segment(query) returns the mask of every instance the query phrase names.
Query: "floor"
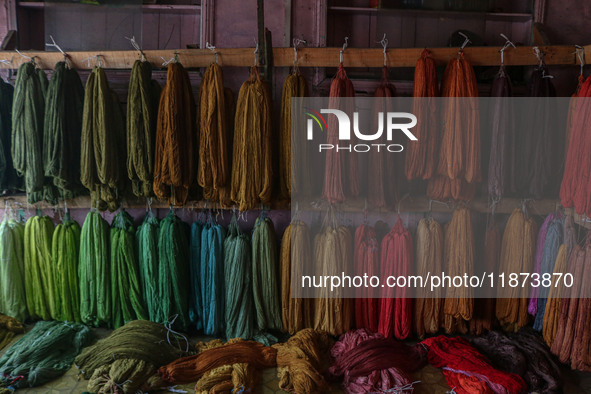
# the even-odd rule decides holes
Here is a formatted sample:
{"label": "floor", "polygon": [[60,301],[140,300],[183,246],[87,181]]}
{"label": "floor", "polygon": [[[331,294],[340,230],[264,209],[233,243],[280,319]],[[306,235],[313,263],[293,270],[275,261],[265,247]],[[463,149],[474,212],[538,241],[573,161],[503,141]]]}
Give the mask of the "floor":
{"label": "floor", "polygon": [[[80,394],[86,390],[87,381],[79,378],[76,368],[72,367],[65,375],[41,387],[35,388],[18,390],[18,393],[73,394]],[[427,365],[426,367],[414,374],[412,380],[420,382],[415,385],[415,394],[445,394],[451,391],[439,369]],[[575,372],[565,368],[564,372],[565,388],[564,393],[591,393],[591,374]],[[267,369],[262,372],[261,381],[258,386],[256,393],[265,394],[284,393],[278,386],[278,380],[275,369]],[[97,338],[103,338],[109,335],[110,330],[94,329]],[[185,390],[189,393],[194,393],[194,383],[188,385],[178,386],[175,388]],[[341,389],[336,385],[327,392],[330,393],[342,393]],[[21,336],[14,338],[13,342],[18,340]],[[196,338],[197,341],[204,338]],[[4,353],[0,350],[0,354]]]}

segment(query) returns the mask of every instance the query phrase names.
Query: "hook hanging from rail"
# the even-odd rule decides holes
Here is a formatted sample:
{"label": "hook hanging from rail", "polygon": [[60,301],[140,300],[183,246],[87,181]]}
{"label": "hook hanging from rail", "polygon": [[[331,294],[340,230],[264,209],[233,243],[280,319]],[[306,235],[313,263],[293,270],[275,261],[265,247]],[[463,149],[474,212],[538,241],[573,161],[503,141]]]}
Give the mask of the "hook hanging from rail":
{"label": "hook hanging from rail", "polygon": [[68,56],[66,52],[62,50],[60,46],[58,45],[57,44],[52,35],[50,35],[51,43],[45,43],[46,46],[53,47],[55,48],[63,55],[66,66],[70,67],[70,65],[68,61]]}
{"label": "hook hanging from rail", "polygon": [[218,53],[215,46],[212,45],[208,42],[206,42],[206,49],[213,51],[215,58],[215,62],[217,65],[218,61]]}
{"label": "hook hanging from rail", "polygon": [[297,48],[299,44],[303,44],[306,45],[307,43],[308,42],[304,39],[302,39],[294,38],[292,42],[293,42],[294,52],[294,59],[293,63],[294,69],[297,69],[298,65],[298,50]]}
{"label": "hook hanging from rail", "polygon": [[386,34],[385,32],[383,38],[379,41],[377,42],[380,43],[382,45],[383,49],[384,63],[384,67],[387,67],[387,51],[388,39],[386,38]]}
{"label": "hook hanging from rail", "polygon": [[577,56],[579,60],[580,66],[580,76],[583,76],[583,70],[585,63],[585,52],[583,47],[579,45],[575,45],[575,53]]}
{"label": "hook hanging from rail", "polygon": [[538,66],[541,67],[544,65],[544,56],[545,56],[544,52],[541,51],[538,46],[534,46],[533,48],[535,55],[538,60]]}
{"label": "hook hanging from rail", "polygon": [[506,41],[504,45],[499,51],[501,55],[501,66],[504,66],[504,51],[510,47],[516,48],[516,47],[513,42],[510,41],[507,36],[502,33],[499,35],[504,38]]}
{"label": "hook hanging from rail", "polygon": [[141,56],[141,61],[143,62],[147,60],[143,51],[135,39],[135,38],[133,35],[132,38],[125,37],[126,39],[130,41],[130,43],[135,50],[138,51]]}
{"label": "hook hanging from rail", "polygon": [[255,37],[254,42],[255,42],[254,59],[254,66],[257,67],[258,65],[258,60],[259,44]]}
{"label": "hook hanging from rail", "polygon": [[342,48],[340,52],[340,64],[344,63],[343,62],[343,56],[344,52],[348,46],[348,41],[349,37],[345,37],[345,41]]}
{"label": "hook hanging from rail", "polygon": [[458,55],[461,54],[465,47],[472,42],[468,37],[467,35],[460,31],[458,31],[458,34],[464,38],[464,41],[460,47],[458,53]]}

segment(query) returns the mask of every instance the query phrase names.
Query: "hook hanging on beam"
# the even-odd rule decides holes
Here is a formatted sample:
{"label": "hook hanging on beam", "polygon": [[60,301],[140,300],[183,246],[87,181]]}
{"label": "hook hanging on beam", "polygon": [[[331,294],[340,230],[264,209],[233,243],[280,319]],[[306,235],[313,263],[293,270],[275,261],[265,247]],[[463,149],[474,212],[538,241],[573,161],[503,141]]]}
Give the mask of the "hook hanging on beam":
{"label": "hook hanging on beam", "polygon": [[345,41],[342,48],[340,52],[340,64],[344,63],[343,62],[343,56],[344,52],[348,46],[348,41],[349,37],[345,37]]}

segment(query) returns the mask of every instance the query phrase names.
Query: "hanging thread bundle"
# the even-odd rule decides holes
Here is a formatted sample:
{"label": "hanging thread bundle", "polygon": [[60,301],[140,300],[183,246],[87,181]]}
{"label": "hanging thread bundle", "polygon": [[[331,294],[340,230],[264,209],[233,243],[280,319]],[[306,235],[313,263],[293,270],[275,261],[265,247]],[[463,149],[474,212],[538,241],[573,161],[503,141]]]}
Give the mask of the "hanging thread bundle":
{"label": "hanging thread bundle", "polygon": [[134,393],[141,389],[147,384],[149,378],[155,374],[158,368],[180,357],[184,353],[176,347],[180,346],[185,350],[184,339],[172,334],[161,324],[143,320],[136,320],[128,323],[112,332],[109,336],[86,348],[82,352],[75,360],[75,364],[83,377],[89,380],[87,391],[96,393],[105,392],[113,392]]}
{"label": "hanging thread bundle", "polygon": [[53,223],[49,217],[45,216],[32,216],[26,223],[24,236],[25,286],[27,305],[30,318],[35,319],[49,320],[51,318],[58,319],[59,299],[55,291],[56,287],[55,282],[56,273],[52,263],[52,239],[54,228]]}
{"label": "hanging thread bundle", "polygon": [[[526,216],[522,209],[516,208],[509,218],[504,231],[501,250],[499,270],[509,275],[532,271],[534,264],[537,230],[537,226],[533,218]],[[514,287],[500,290],[504,294],[499,294],[496,304],[496,315],[503,329],[507,331],[517,331],[528,323],[528,295],[526,290]]]}
{"label": "hanging thread bundle", "polygon": [[[161,314],[159,313],[162,307],[161,300],[158,296],[159,259],[158,250],[158,246],[160,222],[154,212],[150,209],[147,213],[142,224],[138,228],[136,232],[139,267],[139,272],[143,297],[145,301],[147,315],[150,321],[157,322]],[[159,322],[163,324],[168,321],[168,315],[164,321]]]}
{"label": "hanging thread bundle", "polygon": [[[442,268],[444,245],[444,234],[440,224],[432,218],[427,219],[421,219],[417,227],[415,256],[416,256],[417,275],[427,275],[429,271],[440,272]],[[441,297],[441,289],[437,288],[431,292],[430,297],[426,298],[416,298],[415,303],[414,325],[418,338],[422,338],[427,334],[436,334],[441,326],[441,321],[443,301]]]}
{"label": "hanging thread bundle", "polygon": [[197,160],[196,156],[196,114],[195,103],[188,73],[180,63],[173,62],[168,65],[167,80],[161,94],[158,113],[155,149],[155,162],[153,182],[154,195],[161,200],[167,199],[171,205],[184,205],[191,191],[195,189],[195,181]]}
{"label": "hanging thread bundle", "polygon": [[91,210],[87,215],[82,227],[80,238],[80,258],[78,271],[80,295],[80,315],[82,323],[93,326],[110,326],[112,319],[111,267],[110,252],[109,225],[96,210]]}
{"label": "hanging thread bundle", "polygon": [[75,358],[92,340],[92,334],[89,328],[81,324],[50,321],[44,321],[36,324],[29,332],[6,351],[0,358],[0,386],[10,387],[14,389],[40,386],[56,378],[61,376],[69,370]]}
{"label": "hanging thread bundle", "polygon": [[135,238],[135,231],[132,218],[126,211],[122,210],[117,214],[113,220],[110,232],[111,270],[111,281],[112,313],[111,326],[116,329],[133,320],[147,318],[144,305],[144,300],[142,295]]}
{"label": "hanging thread bundle", "polygon": [[12,135],[11,154],[14,167],[18,175],[23,176],[27,195],[27,201],[31,204],[43,200],[46,192],[49,201],[53,201],[51,189],[45,190],[47,184],[43,167],[43,136],[45,101],[45,97],[47,89],[47,78],[43,70],[37,68],[33,62],[22,63],[19,69],[14,91],[12,110]]}
{"label": "hanging thread bundle", "polygon": [[155,144],[157,115],[161,90],[160,85],[152,77],[152,67],[149,62],[137,60],[133,64],[130,77],[128,93],[126,132],[127,150],[127,161],[126,165],[128,177],[132,183],[131,190],[138,197],[149,197],[153,195],[154,154]]}
{"label": "hanging thread bundle", "polygon": [[[399,216],[397,221],[391,230],[383,239],[381,245],[380,266],[381,264],[381,276],[385,278],[392,276],[396,277],[402,276],[412,275],[413,249],[413,242],[410,233],[404,226]],[[378,330],[385,338],[390,338],[394,337],[400,340],[407,338],[410,334],[412,325],[412,298],[405,298],[407,289],[398,287],[395,290],[389,289],[385,291],[384,297],[380,299],[380,306]]]}
{"label": "hanging thread bundle", "polygon": [[60,302],[60,306],[57,312],[57,320],[81,323],[80,306],[80,294],[78,274],[79,255],[80,247],[81,229],[78,223],[70,218],[69,213],[66,213],[63,222],[57,225],[53,234],[52,247],[52,255],[53,259],[52,264],[54,270],[55,284]]}
{"label": "hanging thread bundle", "polygon": [[13,164],[12,152],[12,121],[13,103],[14,87],[0,78],[0,190],[15,191],[21,191],[24,187],[22,178],[17,174]]}
{"label": "hanging thread bundle", "polygon": [[94,67],[88,78],[86,85],[82,123],[81,150],[81,182],[91,192],[91,206],[103,211],[107,209],[114,211],[118,208],[124,185],[124,164],[121,159],[126,155],[124,116],[117,94],[109,86],[105,72],[102,67]]}
{"label": "hanging thread bundle", "polygon": [[229,131],[230,125],[227,124],[228,115],[226,112],[228,108],[225,91],[223,85],[222,70],[218,63],[212,63],[206,69],[201,83],[199,95],[199,152],[198,183],[203,189],[204,198],[208,200],[224,202],[229,194],[230,174],[230,161],[228,148],[231,140]]}
{"label": "hanging thread bundle", "polygon": [[200,253],[201,251],[200,266],[200,284],[202,308],[201,317],[203,324],[203,330],[206,335],[222,336],[226,328],[225,313],[225,299],[224,264],[224,241],[226,236],[226,232],[222,226],[210,222],[204,226],[201,232]]}
{"label": "hanging thread bundle", "polygon": [[[326,152],[323,191],[322,196],[331,204],[344,201],[347,195],[354,197],[359,195],[359,184],[356,154],[347,154],[331,149]],[[331,84],[329,98],[329,108],[343,108],[349,105],[347,98],[355,97],[355,92],[353,84],[348,78],[343,64],[341,63]],[[338,120],[333,116],[328,119],[327,135],[326,144],[338,145],[339,136],[338,127]]]}
{"label": "hanging thread bundle", "polygon": [[[306,148],[304,144],[291,143],[299,140],[298,136],[292,136],[292,105],[297,105],[293,98],[308,97],[308,86],[305,77],[297,71],[287,77],[284,83],[282,92],[280,122],[280,196],[284,199],[289,199],[293,190],[297,192],[305,192],[310,190],[309,179],[310,173],[302,173],[296,172],[292,175],[292,153],[298,161],[306,157]],[[305,169],[311,169],[307,166],[304,166]]]}
{"label": "hanging thread bundle", "polygon": [[268,84],[261,77],[257,67],[253,67],[248,80],[242,84],[237,101],[234,130],[233,156],[231,180],[231,199],[238,204],[241,211],[253,209],[260,203],[270,205],[272,201],[273,185],[272,151],[273,143],[273,133],[271,119],[271,95]]}
{"label": "hanging thread bundle", "polygon": [[[357,275],[362,275],[366,274],[370,277],[377,274],[380,258],[379,246],[376,235],[375,230],[367,224],[363,224],[355,230],[354,257],[355,271]],[[378,331],[379,323],[379,307],[380,300],[374,297],[370,297],[369,288],[366,293],[355,299],[355,316],[357,328],[365,328],[372,332]]]}
{"label": "hanging thread bundle", "polygon": [[417,141],[410,141],[407,145],[407,151],[405,161],[405,172],[408,180],[417,179],[431,179],[435,174],[437,162],[439,135],[437,124],[437,114],[435,100],[429,99],[439,95],[436,65],[430,51],[425,48],[417,61],[415,68],[413,97],[420,98],[413,101],[413,113],[417,118],[418,123],[413,129],[413,134],[417,137]]}
{"label": "hanging thread bundle", "polygon": [[[9,219],[5,217],[0,226],[0,313],[7,315],[19,321],[24,322],[28,315],[27,305],[25,295],[25,276],[24,241],[25,225],[21,222],[13,219]],[[0,343],[2,342],[2,338],[0,338]]]}

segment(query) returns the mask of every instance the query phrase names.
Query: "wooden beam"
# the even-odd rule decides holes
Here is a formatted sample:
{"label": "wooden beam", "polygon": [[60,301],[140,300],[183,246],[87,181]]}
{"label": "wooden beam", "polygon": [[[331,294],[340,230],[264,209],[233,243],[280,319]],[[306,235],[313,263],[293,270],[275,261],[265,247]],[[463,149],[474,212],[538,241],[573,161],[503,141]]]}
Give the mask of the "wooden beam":
{"label": "wooden beam", "polygon": [[[136,51],[82,51],[68,53],[75,69],[90,69],[96,64],[96,60],[84,60],[100,54],[103,60],[103,67],[110,69],[130,69],[139,56]],[[144,50],[147,59],[157,68],[162,68],[162,58],[169,59],[177,53],[180,62],[187,68],[205,67],[214,61],[215,56],[212,51],[205,49],[181,49],[177,50]],[[337,67],[339,62],[339,52],[341,48],[299,48],[298,53],[298,66],[303,67]],[[349,67],[374,67],[378,68],[383,66],[383,53],[381,48],[347,48],[344,54],[344,66]],[[540,50],[545,54],[546,65],[578,65],[578,60],[574,52],[574,45],[558,45],[554,46],[540,46]],[[254,48],[218,48],[219,62],[222,66],[234,66],[243,67],[252,65]],[[499,47],[468,47],[464,49],[464,56],[475,66],[497,66],[500,62]],[[397,48],[387,50],[388,62],[389,67],[414,67],[424,48]],[[538,61],[532,47],[526,46],[505,51],[505,65],[537,65]],[[50,69],[64,57],[58,52],[32,52],[22,51],[28,56],[35,58],[40,67]],[[290,67],[293,63],[293,48],[273,48],[274,63],[275,67]],[[441,65],[445,64],[458,53],[458,48],[429,48],[436,62]],[[0,59],[12,60],[12,65],[0,64],[0,68],[16,68],[28,60],[11,51],[0,51]],[[588,59],[591,59],[591,44],[584,47]]]}

